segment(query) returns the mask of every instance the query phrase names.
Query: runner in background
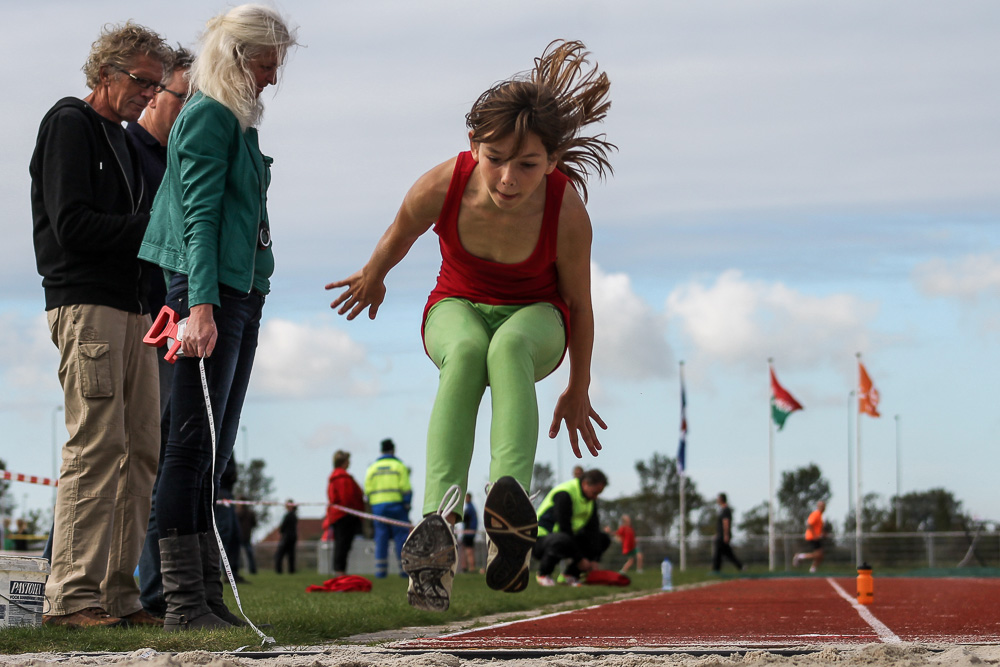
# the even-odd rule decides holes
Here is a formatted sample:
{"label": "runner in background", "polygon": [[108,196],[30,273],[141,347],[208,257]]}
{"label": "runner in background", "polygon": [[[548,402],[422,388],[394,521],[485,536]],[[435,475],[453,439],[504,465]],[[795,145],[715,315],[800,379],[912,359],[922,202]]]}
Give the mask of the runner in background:
{"label": "runner in background", "polygon": [[812,549],[812,552],[805,552],[796,554],[793,559],[793,566],[797,566],[802,560],[812,559],[812,564],[809,572],[816,572],[823,559],[823,547],[824,525],[823,514],[826,506],[824,500],[817,501],[816,509],[809,516],[807,520],[807,528],[805,534],[805,539]]}

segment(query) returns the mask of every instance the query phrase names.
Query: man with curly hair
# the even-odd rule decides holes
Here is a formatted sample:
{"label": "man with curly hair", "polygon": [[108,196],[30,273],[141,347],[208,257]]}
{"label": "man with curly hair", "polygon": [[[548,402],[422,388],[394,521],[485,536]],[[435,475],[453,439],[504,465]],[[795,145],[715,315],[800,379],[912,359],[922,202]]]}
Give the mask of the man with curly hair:
{"label": "man with curly hair", "polygon": [[142,609],[133,573],[143,544],[159,447],[159,402],[155,352],[141,342],[150,325],[144,270],[136,256],[150,216],[140,160],[121,123],[137,121],[153,96],[163,89],[162,80],[172,64],[172,53],[159,34],[129,21],[104,27],[83,68],[91,93],[83,99],[68,96],[55,104],[42,120],[30,166],[34,245],[51,336],[61,355],[58,373],[64,393],[66,426],[70,437],[63,448],[54,522],[51,573],[46,584],[46,624],[73,627],[162,624]]}

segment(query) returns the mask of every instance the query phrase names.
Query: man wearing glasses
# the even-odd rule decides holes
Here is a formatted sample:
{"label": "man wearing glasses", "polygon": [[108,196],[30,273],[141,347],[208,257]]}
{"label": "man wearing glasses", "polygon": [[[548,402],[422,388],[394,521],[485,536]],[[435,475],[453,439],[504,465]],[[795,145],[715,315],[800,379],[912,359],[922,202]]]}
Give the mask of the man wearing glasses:
{"label": "man wearing glasses", "polygon": [[63,449],[54,520],[51,573],[46,584],[46,624],[72,627],[158,624],[142,607],[133,574],[143,544],[159,447],[159,418],[155,352],[141,341],[150,324],[143,268],[136,256],[150,216],[139,156],[127,138],[122,121],[136,121],[157,92],[172,61],[171,51],[158,34],[130,22],[105,28],[93,45],[84,69],[91,93],[85,99],[63,98],[43,117],[30,166],[34,245],[51,336],[61,355],[58,374],[64,393],[64,415],[69,438]]}
{"label": "man wearing glasses", "polygon": [[[145,184],[145,202],[142,211],[149,212],[166,169],[167,151],[166,147],[170,131],[188,96],[189,86],[188,75],[195,56],[181,45],[172,51],[173,61],[159,91],[154,95],[139,120],[127,123],[126,130],[138,155]],[[161,619],[167,610],[163,594],[160,557],[154,504],[149,517],[145,540],[139,562],[140,601],[145,611]],[[173,373],[173,364],[165,361],[162,355],[157,355],[159,390],[159,408],[161,421],[160,444],[157,471],[157,481],[169,428],[168,409]],[[162,269],[147,264],[149,312],[155,317],[165,303],[166,287]],[[153,499],[156,493],[154,484]]]}

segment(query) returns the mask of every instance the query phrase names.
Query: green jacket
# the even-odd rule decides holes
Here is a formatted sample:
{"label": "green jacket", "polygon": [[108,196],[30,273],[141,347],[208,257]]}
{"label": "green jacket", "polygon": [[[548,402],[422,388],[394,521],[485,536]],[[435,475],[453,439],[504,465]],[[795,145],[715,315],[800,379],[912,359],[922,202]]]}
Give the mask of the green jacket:
{"label": "green jacket", "polygon": [[188,275],[188,306],[209,303],[220,305],[218,286],[221,283],[247,294],[254,287],[264,295],[269,292],[274,263],[271,247],[259,250],[258,242],[261,225],[269,226],[266,201],[272,159],[260,153],[256,128],[242,131],[236,118],[224,105],[198,92],[184,106],[171,131],[167,149],[167,169],[154,201],[150,222],[138,256],[169,271]]}
{"label": "green jacket", "polygon": [[[553,532],[561,532],[576,534],[588,526],[595,516],[595,501],[587,499],[583,494],[579,478],[575,478],[554,487],[546,496],[536,512],[539,520],[537,536],[541,537]],[[560,502],[559,494],[564,494]]]}

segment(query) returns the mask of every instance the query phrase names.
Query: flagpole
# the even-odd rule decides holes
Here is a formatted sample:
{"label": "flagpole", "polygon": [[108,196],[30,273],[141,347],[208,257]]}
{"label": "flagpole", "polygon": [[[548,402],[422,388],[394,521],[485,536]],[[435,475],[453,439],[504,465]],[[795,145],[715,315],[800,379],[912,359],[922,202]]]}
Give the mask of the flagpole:
{"label": "flagpole", "polygon": [[[861,469],[861,442],[860,393],[858,396],[858,412],[856,419],[855,464],[856,468],[855,475],[855,489],[856,501],[855,505],[856,535],[856,562],[859,567],[864,562],[862,558],[862,509],[863,503]],[[856,353],[857,360],[859,365],[859,377],[860,375],[861,353]]]}
{"label": "flagpole", "polygon": [[847,404],[847,462],[848,484],[848,499],[849,503],[848,510],[849,514],[854,511],[854,482],[853,459],[852,424],[852,418],[853,412],[856,408],[855,399],[856,392],[853,390],[849,392]]}
{"label": "flagpole", "polygon": [[[679,483],[679,508],[680,512],[679,533],[679,563],[680,571],[686,571],[686,546],[685,503],[686,471],[686,460],[681,468]],[[684,395],[684,361],[682,359],[679,364],[680,383],[682,396],[682,421],[686,422],[686,409],[684,405],[686,398]],[[684,430],[685,446],[686,448],[686,423],[682,423],[682,427]]]}
{"label": "flagpole", "polygon": [[900,415],[895,415],[896,437],[896,531],[902,531],[902,509],[901,486],[901,445],[900,422]]}
{"label": "flagpole", "polygon": [[[771,404],[769,400],[768,409],[768,431],[769,435],[768,442],[768,458],[769,480],[768,505],[768,537],[769,571],[775,571],[776,549],[775,522],[774,521],[774,428]],[[772,366],[773,358],[768,358],[769,373]]]}

